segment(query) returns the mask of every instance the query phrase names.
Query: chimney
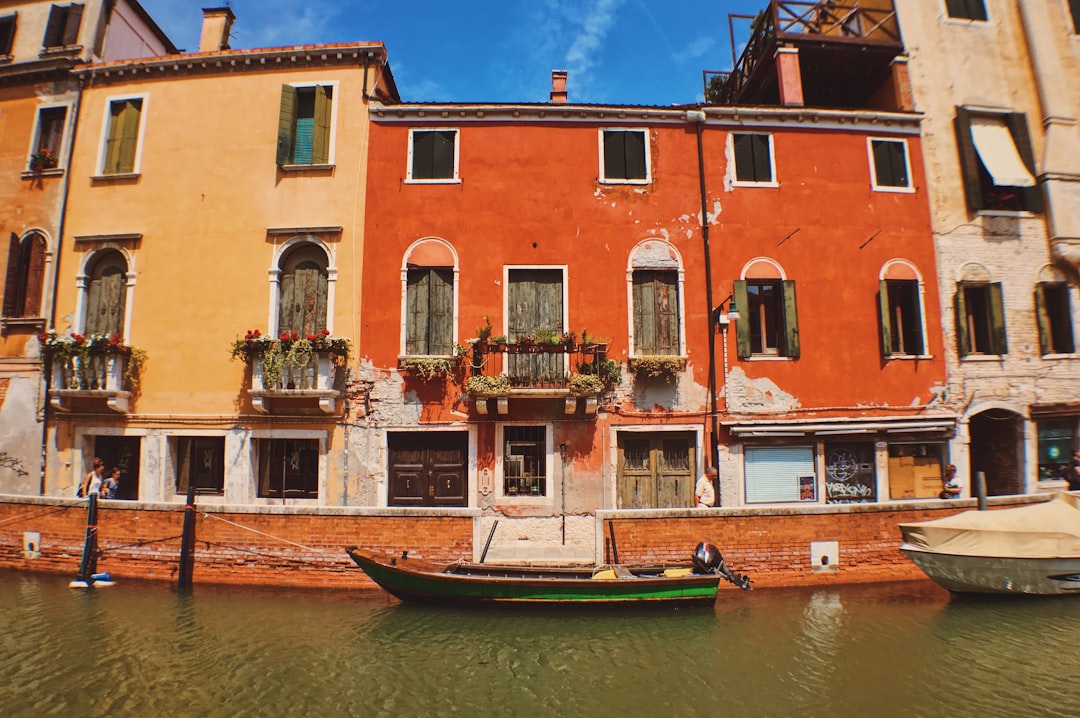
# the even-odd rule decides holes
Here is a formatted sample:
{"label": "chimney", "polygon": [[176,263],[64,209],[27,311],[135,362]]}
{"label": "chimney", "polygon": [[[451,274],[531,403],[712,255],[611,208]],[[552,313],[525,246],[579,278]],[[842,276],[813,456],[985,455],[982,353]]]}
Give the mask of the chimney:
{"label": "chimney", "polygon": [[214,52],[229,49],[229,39],[231,27],[235,19],[234,13],[229,6],[219,8],[203,8],[203,22],[199,48],[199,52]]}
{"label": "chimney", "polygon": [[550,103],[563,104],[567,103],[568,97],[566,88],[567,76],[567,71],[563,70],[552,70],[552,87],[550,95]]}

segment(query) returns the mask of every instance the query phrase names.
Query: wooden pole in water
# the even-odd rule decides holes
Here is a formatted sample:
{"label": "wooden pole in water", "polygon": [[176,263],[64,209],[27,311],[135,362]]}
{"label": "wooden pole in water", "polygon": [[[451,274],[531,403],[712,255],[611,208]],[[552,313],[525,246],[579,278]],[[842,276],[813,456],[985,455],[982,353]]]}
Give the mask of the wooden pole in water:
{"label": "wooden pole in water", "polygon": [[190,588],[193,581],[193,571],[195,540],[195,483],[193,479],[189,479],[189,483],[185,506],[178,578],[178,588],[183,589]]}
{"label": "wooden pole in water", "polygon": [[489,547],[498,524],[497,518],[493,523],[493,524],[490,530],[482,553],[479,560],[479,563],[484,563]]}
{"label": "wooden pole in water", "polygon": [[985,511],[987,507],[987,501],[985,472],[981,471],[975,473],[975,481],[974,481],[977,499],[977,507],[979,511]]}
{"label": "wooden pole in water", "polygon": [[98,494],[95,492],[88,495],[88,503],[87,520],[83,551],[79,571],[79,580],[89,585],[93,583],[93,576],[96,572],[97,551],[96,546],[97,520],[97,502]]}
{"label": "wooden pole in water", "polygon": [[613,564],[618,565],[619,563],[616,540],[614,530],[613,521],[609,519],[608,525],[612,554]]}

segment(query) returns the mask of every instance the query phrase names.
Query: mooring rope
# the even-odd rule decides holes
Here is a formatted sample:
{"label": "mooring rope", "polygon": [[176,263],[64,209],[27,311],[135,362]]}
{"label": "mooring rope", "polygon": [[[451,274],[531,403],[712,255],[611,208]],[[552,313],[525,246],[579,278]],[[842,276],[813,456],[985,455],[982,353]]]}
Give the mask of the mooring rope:
{"label": "mooring rope", "polygon": [[202,516],[215,519],[231,525],[284,543],[292,545],[305,550],[327,554],[331,554],[329,550],[314,547],[306,546],[302,544],[249,527],[237,523],[211,514],[204,511]]}
{"label": "mooring rope", "polygon": [[85,504],[85,500],[78,503],[51,507],[37,511],[31,511],[4,519],[0,521],[0,526],[11,523],[22,521],[60,511],[73,508],[80,508],[82,504]]}

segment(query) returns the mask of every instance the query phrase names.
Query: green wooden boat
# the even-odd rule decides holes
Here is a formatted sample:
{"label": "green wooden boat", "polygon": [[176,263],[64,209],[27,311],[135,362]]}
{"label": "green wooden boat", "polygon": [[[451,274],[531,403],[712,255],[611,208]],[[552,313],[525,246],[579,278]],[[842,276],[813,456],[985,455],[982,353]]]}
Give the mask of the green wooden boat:
{"label": "green wooden boat", "polygon": [[444,604],[649,605],[711,605],[715,600],[720,579],[725,579],[749,591],[750,579],[727,569],[721,557],[716,568],[692,566],[633,566],[619,565],[588,567],[551,566],[518,566],[460,562],[439,564],[408,556],[407,552],[399,556],[376,555],[351,546],[345,550],[356,564],[378,585],[401,600]]}

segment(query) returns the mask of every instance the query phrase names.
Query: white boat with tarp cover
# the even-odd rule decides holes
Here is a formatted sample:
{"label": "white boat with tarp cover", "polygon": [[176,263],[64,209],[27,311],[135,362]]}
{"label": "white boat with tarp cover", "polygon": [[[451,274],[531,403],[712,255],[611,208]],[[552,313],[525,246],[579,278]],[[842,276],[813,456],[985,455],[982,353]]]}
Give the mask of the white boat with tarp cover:
{"label": "white boat with tarp cover", "polygon": [[899,524],[904,542],[900,548],[929,578],[950,591],[964,593],[1054,595],[1080,593],[1080,498],[1065,492],[1059,492],[1050,500],[1036,504],[1013,508],[987,511],[970,510],[945,518],[922,522]]}

